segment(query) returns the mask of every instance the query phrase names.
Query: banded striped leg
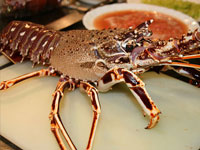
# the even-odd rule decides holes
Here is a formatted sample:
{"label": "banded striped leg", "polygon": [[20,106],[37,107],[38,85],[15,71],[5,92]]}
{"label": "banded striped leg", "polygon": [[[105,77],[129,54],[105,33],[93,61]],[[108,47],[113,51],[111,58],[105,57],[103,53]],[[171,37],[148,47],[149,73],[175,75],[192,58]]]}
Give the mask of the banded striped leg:
{"label": "banded striped leg", "polygon": [[194,85],[200,88],[200,70],[193,68],[184,67],[168,66],[168,68],[176,72],[181,75],[186,77],[190,79],[189,82]]}
{"label": "banded striped leg", "polygon": [[147,127],[145,128],[148,129],[154,127],[158,121],[160,112],[158,108],[155,105],[146,91],[145,86],[144,88],[145,84],[142,81],[142,80],[138,78],[135,74],[130,71],[126,69],[119,68],[115,68],[113,69],[108,71],[101,79],[98,83],[98,90],[101,91],[106,91],[110,89],[114,84],[121,82],[125,82],[133,94],[136,98],[139,103],[142,107],[145,113],[149,116],[150,116],[150,121]]}
{"label": "banded striped leg", "polygon": [[54,75],[53,71],[52,73],[50,68],[49,67],[48,69],[44,69],[37,71],[29,73],[23,75],[10,80],[4,81],[3,80],[0,84],[0,90],[4,90],[9,88],[18,83],[24,80],[34,77],[45,76]]}
{"label": "banded striped leg", "polygon": [[59,107],[60,101],[64,94],[64,90],[67,86],[71,91],[73,89],[69,87],[75,87],[75,83],[71,82],[68,80],[63,80],[61,79],[58,83],[55,91],[53,95],[53,101],[51,109],[51,113],[50,113],[49,117],[51,121],[51,131],[53,132],[56,139],[61,149],[62,150],[66,150],[66,146],[64,144],[61,136],[59,130],[60,130],[65,139],[69,146],[71,150],[76,150],[76,148],[67,132],[61,120],[59,113]]}
{"label": "banded striped leg", "polygon": [[87,93],[89,97],[90,95],[93,111],[93,120],[91,129],[89,138],[87,148],[87,150],[91,150],[92,148],[92,146],[94,138],[97,125],[99,118],[99,116],[101,112],[101,108],[99,100],[98,95],[97,89],[90,84],[85,82],[83,82],[80,84],[80,88],[84,89],[86,93]]}

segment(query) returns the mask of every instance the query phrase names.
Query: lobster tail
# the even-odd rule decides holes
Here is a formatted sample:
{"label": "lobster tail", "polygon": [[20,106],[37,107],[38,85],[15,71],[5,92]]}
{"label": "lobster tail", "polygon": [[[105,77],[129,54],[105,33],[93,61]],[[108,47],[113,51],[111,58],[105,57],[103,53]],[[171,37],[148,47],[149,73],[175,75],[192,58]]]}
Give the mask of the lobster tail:
{"label": "lobster tail", "polygon": [[44,27],[44,26],[28,22],[12,21],[14,22],[9,23],[4,29],[1,34],[0,45],[0,50],[7,53],[11,56],[15,53],[19,53],[22,58],[21,62],[22,61],[26,58],[30,58],[33,63],[50,63],[46,60],[49,60],[50,55],[50,51],[51,51],[56,48],[58,42],[60,37],[59,33],[56,31],[49,30]]}

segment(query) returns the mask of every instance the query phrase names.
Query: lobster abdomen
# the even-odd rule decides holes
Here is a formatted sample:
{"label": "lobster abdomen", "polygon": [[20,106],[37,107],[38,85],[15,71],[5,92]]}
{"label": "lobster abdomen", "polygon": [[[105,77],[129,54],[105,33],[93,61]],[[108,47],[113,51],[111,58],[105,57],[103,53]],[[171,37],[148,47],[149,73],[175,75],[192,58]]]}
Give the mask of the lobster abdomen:
{"label": "lobster abdomen", "polygon": [[54,50],[58,44],[60,37],[60,35],[58,31],[49,30],[44,27],[44,26],[36,24],[29,22],[13,21],[10,23],[2,30],[0,38],[0,51],[9,51],[10,55],[12,56],[13,54],[18,52],[22,56],[22,60],[25,58],[30,58],[30,60],[34,63],[38,63],[49,64],[50,51]]}

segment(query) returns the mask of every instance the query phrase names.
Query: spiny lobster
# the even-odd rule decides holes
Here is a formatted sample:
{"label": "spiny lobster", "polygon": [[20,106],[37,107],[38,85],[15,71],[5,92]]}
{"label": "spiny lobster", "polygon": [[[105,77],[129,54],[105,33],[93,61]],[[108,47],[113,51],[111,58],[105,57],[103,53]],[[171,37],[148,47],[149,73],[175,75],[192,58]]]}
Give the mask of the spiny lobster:
{"label": "spiny lobster", "polygon": [[145,83],[136,75],[143,73],[156,66],[163,66],[162,71],[172,69],[177,72],[192,79],[200,86],[200,73],[199,71],[200,65],[188,63],[184,60],[189,59],[200,58],[200,33],[199,29],[189,32],[180,39],[169,39],[168,41],[156,40],[151,39],[152,32],[148,28],[153,21],[152,19],[141,24],[134,29],[111,29],[98,31],[96,30],[76,30],[64,32],[50,30],[41,25],[36,24],[29,22],[14,21],[8,24],[2,31],[0,37],[0,51],[10,57],[17,53],[22,57],[21,62],[25,59],[30,59],[34,64],[41,64],[49,66],[47,69],[43,69],[38,71],[26,74],[13,79],[1,82],[0,86],[0,90],[4,90],[26,79],[38,76],[53,76],[58,75],[60,78],[53,96],[53,101],[50,114],[51,128],[61,149],[67,149],[61,137],[61,133],[71,149],[75,150],[76,147],[71,139],[62,123],[59,113],[59,104],[65,89],[73,90],[77,88],[83,89],[91,99],[93,111],[93,120],[87,147],[88,150],[92,148],[95,132],[101,111],[101,108],[98,96],[98,91],[103,92],[107,91],[115,84],[124,81],[141,106],[146,114],[150,117],[150,121],[146,129],[149,129],[155,126],[159,119],[160,110],[156,106],[145,89]]}

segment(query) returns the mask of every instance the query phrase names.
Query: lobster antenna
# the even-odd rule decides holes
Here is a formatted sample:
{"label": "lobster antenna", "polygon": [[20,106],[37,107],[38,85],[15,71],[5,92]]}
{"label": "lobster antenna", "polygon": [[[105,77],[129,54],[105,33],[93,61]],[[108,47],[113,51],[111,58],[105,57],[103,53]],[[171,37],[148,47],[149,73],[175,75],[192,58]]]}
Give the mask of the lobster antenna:
{"label": "lobster antenna", "polygon": [[200,65],[194,64],[185,63],[177,62],[165,62],[160,64],[161,65],[165,65],[178,66],[187,67],[200,69]]}
{"label": "lobster antenna", "polygon": [[171,58],[174,60],[187,59],[193,59],[200,58],[200,54],[197,54],[195,55],[183,56],[175,58]]}

